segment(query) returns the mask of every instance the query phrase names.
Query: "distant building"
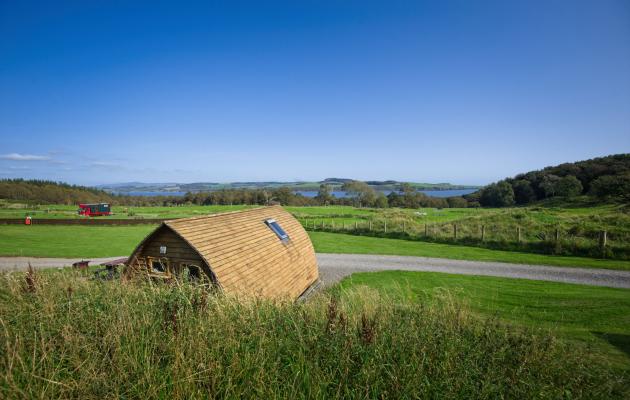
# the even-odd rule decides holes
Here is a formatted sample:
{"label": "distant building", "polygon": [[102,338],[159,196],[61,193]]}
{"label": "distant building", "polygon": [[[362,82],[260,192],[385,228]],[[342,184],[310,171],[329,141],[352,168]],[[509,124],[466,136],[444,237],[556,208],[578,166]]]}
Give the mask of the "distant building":
{"label": "distant building", "polygon": [[81,203],[79,205],[78,214],[88,216],[106,216],[111,215],[111,209],[110,204],[106,203],[102,203],[88,204]]}
{"label": "distant building", "polygon": [[294,217],[279,206],[272,206],[212,215],[173,220],[164,222],[141,242],[128,259],[126,275],[143,274],[156,278],[176,278],[194,280],[203,280],[215,285],[230,294],[259,296],[267,298],[297,298],[319,280],[318,268],[313,246],[305,230]]}

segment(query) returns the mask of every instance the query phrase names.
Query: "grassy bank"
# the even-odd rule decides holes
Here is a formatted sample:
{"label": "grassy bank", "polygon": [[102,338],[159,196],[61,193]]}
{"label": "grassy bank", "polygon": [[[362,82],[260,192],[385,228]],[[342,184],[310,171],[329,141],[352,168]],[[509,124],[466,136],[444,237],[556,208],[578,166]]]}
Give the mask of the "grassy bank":
{"label": "grassy bank", "polygon": [[553,331],[562,337],[588,348],[592,354],[607,360],[622,368],[630,369],[630,290],[548,282],[476,276],[466,276],[438,273],[398,271],[385,271],[374,273],[357,273],[343,280],[339,286],[340,291],[366,286],[380,293],[399,303],[432,304],[441,303],[445,291],[465,302],[475,314],[488,318],[496,317],[512,324]]}
{"label": "grassy bank", "polygon": [[428,257],[482,261],[493,261],[524,264],[533,264],[571,267],[600,268],[624,270],[630,270],[630,261],[596,259],[583,257],[557,256],[510,251],[494,250],[469,246],[425,242],[362,236],[358,236],[346,234],[322,232],[308,232],[317,252],[328,253],[342,253],[365,254],[398,255]]}
{"label": "grassy bank", "polygon": [[244,301],[211,295],[193,286],[158,286],[90,281],[76,272],[54,271],[37,275],[27,283],[21,273],[0,275],[0,396],[6,398],[435,398],[623,398],[628,395],[627,376],[546,333],[506,326],[493,319],[484,321],[447,295],[432,304],[399,303],[366,289],[349,290],[339,297],[322,294],[305,303]]}
{"label": "grassy bank", "polygon": [[[307,229],[314,231],[338,232],[359,235],[412,240],[436,243],[472,246],[490,249],[541,254],[630,260],[630,215],[626,206],[609,204],[597,206],[570,208],[546,207],[542,206],[498,209],[449,209],[445,210],[429,209],[412,210],[390,209],[375,212],[370,215],[362,215],[360,220],[348,220],[353,215],[312,215],[297,211],[293,212]],[[606,232],[606,245],[602,246],[602,236]]]}

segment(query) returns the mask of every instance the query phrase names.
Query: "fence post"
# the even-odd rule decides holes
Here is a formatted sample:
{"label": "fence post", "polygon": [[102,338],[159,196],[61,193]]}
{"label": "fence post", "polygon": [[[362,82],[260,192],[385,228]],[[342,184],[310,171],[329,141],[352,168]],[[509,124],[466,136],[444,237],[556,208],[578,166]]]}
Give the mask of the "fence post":
{"label": "fence post", "polygon": [[402,230],[404,234],[406,231],[406,221],[403,221],[403,225]]}
{"label": "fence post", "polygon": [[555,233],[555,242],[558,243],[560,239],[560,232],[559,228],[556,228]]}
{"label": "fence post", "polygon": [[485,225],[482,225],[481,228],[481,241],[483,242],[485,238]]}
{"label": "fence post", "polygon": [[322,225],[321,223],[322,231],[325,227],[325,223],[323,219],[322,221]]}
{"label": "fence post", "polygon": [[603,230],[605,231],[601,231],[600,234],[599,243],[602,256],[602,258],[605,258],[606,254],[605,250],[607,242],[607,231]]}
{"label": "fence post", "polygon": [[370,219],[369,224],[369,231],[372,231],[372,222]]}
{"label": "fence post", "polygon": [[457,224],[453,224],[453,229],[454,227],[453,231],[454,239],[457,239]]}
{"label": "fence post", "polygon": [[521,233],[521,227],[519,227],[521,226],[517,227],[517,242],[520,243],[521,243],[522,236]]}
{"label": "fence post", "polygon": [[384,233],[387,233],[387,220],[384,220]]}
{"label": "fence post", "polygon": [[358,230],[358,221],[355,221],[355,230]]}

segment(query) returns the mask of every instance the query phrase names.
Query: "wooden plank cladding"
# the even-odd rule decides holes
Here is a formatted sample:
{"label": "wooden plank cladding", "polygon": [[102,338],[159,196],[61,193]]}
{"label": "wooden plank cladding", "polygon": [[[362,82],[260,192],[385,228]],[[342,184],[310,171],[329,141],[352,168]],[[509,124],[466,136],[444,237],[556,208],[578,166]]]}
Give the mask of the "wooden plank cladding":
{"label": "wooden plank cladding", "polygon": [[[151,269],[152,263],[161,262],[168,267],[164,275],[180,274],[188,265],[193,264],[210,276],[211,280],[227,293],[243,296],[258,296],[270,298],[286,297],[297,298],[319,279],[318,268],[313,246],[306,232],[298,221],[280,206],[272,206],[204,216],[165,221],[152,233],[140,243],[130,258],[130,271],[145,271],[152,276],[159,272]],[[288,235],[288,239],[283,239],[267,224],[267,220],[275,220],[280,228]]]}

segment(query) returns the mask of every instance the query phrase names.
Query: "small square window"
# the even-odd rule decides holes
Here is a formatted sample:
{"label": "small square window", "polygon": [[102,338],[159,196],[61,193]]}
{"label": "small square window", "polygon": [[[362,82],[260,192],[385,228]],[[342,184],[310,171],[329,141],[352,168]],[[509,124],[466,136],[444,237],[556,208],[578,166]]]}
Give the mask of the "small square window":
{"label": "small square window", "polygon": [[264,221],[269,227],[278,237],[280,239],[284,241],[289,239],[289,237],[287,233],[282,229],[276,220],[272,219],[268,219]]}
{"label": "small square window", "polygon": [[153,260],[151,264],[152,272],[159,273],[165,273],[166,271],[165,265],[160,261],[158,260]]}
{"label": "small square window", "polygon": [[200,269],[198,266],[190,264],[182,264],[182,277],[184,281],[196,282],[200,280],[201,278]]}

